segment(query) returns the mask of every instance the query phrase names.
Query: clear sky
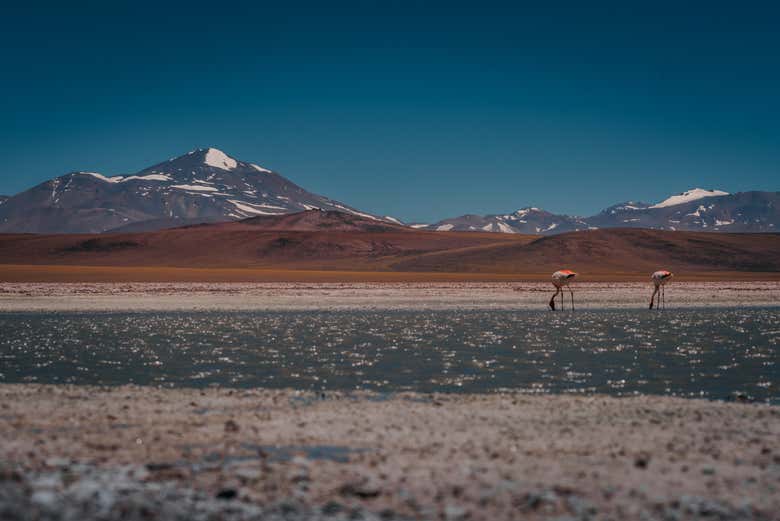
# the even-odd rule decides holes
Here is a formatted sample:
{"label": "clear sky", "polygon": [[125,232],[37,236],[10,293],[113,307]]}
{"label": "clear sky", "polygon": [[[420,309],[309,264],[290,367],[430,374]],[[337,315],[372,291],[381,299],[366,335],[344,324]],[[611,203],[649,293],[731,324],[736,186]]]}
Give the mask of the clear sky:
{"label": "clear sky", "polygon": [[430,221],[466,213],[499,213],[531,205],[562,213],[589,215],[612,203],[636,198],[651,202],[692,187],[730,190],[780,190],[780,9],[777,2],[528,2],[348,2],[153,2],[31,2],[25,7],[4,7],[0,21],[0,193],[12,194],[71,170],[91,170],[110,175],[132,172],[197,147],[217,146],[233,157],[272,168],[304,187],[366,210],[412,221]]}

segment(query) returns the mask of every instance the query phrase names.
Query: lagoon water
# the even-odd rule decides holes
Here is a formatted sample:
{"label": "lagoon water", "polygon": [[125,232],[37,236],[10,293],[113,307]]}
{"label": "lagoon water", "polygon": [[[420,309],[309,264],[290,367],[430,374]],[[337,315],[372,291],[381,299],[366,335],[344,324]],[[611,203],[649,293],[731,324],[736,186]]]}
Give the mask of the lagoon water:
{"label": "lagoon water", "polygon": [[738,395],[780,404],[780,308],[690,309],[659,312],[620,310],[561,312],[509,311],[373,311],[109,313],[0,313],[0,383],[23,382],[113,385],[130,383],[169,386],[287,387],[296,389],[443,392],[490,392],[509,389],[537,393],[571,392],[622,395],[641,393],[725,399]]}

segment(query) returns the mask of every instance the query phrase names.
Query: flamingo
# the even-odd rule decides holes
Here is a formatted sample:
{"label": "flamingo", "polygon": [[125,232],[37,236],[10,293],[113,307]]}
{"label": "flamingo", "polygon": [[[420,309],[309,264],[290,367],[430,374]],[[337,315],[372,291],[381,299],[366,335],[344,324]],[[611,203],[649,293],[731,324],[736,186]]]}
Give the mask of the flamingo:
{"label": "flamingo", "polygon": [[665,270],[661,270],[653,273],[651,277],[655,287],[650,300],[649,309],[653,309],[656,295],[658,295],[658,307],[660,308],[663,301],[663,307],[665,310],[665,292],[664,287],[666,284],[673,276],[672,272]]}
{"label": "flamingo", "polygon": [[564,287],[568,287],[571,295],[571,299],[572,311],[574,308],[573,291],[569,284],[578,274],[570,270],[558,270],[552,276],[552,284],[556,287],[556,291],[552,297],[549,303],[550,308],[555,312],[555,298],[560,292],[561,296],[561,305],[564,306]]}

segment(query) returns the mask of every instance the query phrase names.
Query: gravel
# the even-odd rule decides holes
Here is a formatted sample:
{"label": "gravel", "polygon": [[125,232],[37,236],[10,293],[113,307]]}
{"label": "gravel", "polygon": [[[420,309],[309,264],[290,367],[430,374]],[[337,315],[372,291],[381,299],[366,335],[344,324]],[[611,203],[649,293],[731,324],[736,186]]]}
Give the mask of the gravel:
{"label": "gravel", "polygon": [[780,408],[762,404],[715,402],[664,397],[532,396],[505,393],[486,395],[331,393],[324,395],[285,390],[170,389],[130,386],[110,388],[21,384],[0,387],[0,520],[115,520],[374,519],[498,520],[520,519],[774,520],[780,506]]}

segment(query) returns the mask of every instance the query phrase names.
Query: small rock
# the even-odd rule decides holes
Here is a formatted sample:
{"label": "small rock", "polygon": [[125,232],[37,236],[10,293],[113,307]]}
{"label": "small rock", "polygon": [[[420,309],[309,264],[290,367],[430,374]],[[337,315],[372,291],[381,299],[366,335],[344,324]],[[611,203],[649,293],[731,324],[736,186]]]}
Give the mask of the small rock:
{"label": "small rock", "polygon": [[530,492],[526,495],[526,506],[531,509],[536,510],[546,504],[552,504],[557,502],[558,498],[554,491],[549,490],[540,493]]}
{"label": "small rock", "polygon": [[634,464],[636,468],[645,469],[648,467],[650,459],[649,455],[645,453],[639,453],[635,458]]}
{"label": "small rock", "polygon": [[322,513],[326,515],[333,515],[342,512],[344,508],[343,505],[335,501],[330,501],[322,507]]}
{"label": "small rock", "polygon": [[235,499],[238,495],[236,490],[231,488],[226,488],[221,490],[214,496],[218,499],[227,500]]}
{"label": "small rock", "polygon": [[240,429],[239,425],[233,420],[231,419],[226,421],[224,426],[225,432],[238,432]]}
{"label": "small rock", "polygon": [[174,465],[170,463],[147,463],[145,466],[148,471],[152,472],[156,472],[173,469]]}
{"label": "small rock", "polygon": [[362,499],[371,499],[379,496],[381,492],[378,486],[374,484],[367,478],[361,479],[344,484],[339,490],[340,494],[344,496],[353,496]]}

